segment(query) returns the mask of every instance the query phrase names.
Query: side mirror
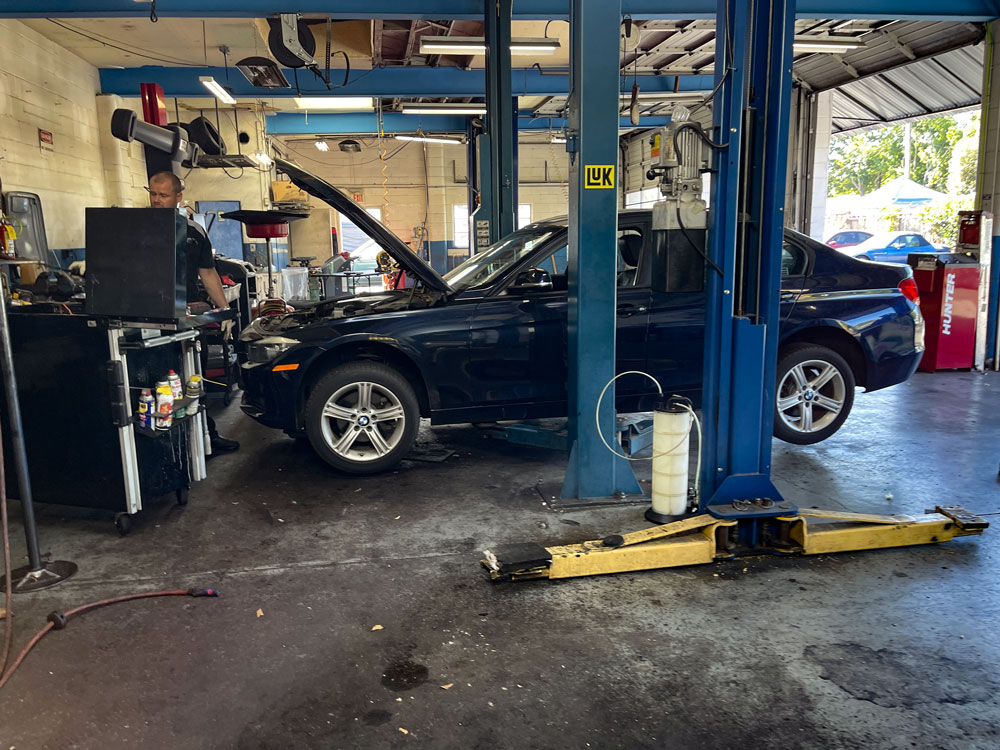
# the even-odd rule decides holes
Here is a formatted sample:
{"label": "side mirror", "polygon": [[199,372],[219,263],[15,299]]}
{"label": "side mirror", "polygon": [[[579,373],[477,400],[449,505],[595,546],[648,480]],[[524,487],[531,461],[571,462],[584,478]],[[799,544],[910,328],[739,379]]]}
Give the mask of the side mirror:
{"label": "side mirror", "polygon": [[511,291],[521,292],[534,291],[544,291],[553,289],[553,283],[550,275],[546,270],[536,267],[532,267],[519,273],[510,288]]}

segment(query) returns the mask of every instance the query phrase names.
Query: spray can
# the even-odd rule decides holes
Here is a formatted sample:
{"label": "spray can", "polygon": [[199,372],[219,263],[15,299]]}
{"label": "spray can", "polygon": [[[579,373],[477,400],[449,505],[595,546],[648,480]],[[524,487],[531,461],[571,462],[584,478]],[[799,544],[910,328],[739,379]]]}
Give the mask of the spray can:
{"label": "spray can", "polygon": [[143,388],[140,395],[139,406],[138,410],[140,427],[147,429],[154,429],[154,414],[156,410],[156,402],[151,389],[147,388]]}
{"label": "spray can", "polygon": [[183,395],[184,384],[180,377],[173,369],[168,371],[167,380],[172,394],[175,399],[180,399]]}
{"label": "spray can", "polygon": [[197,412],[199,400],[202,395],[202,389],[203,387],[201,375],[193,375],[188,379],[185,391],[185,396],[188,401],[188,412],[192,414]]}
{"label": "spray can", "polygon": [[157,386],[156,409],[156,429],[169,429],[172,424],[173,418],[173,397],[169,385]]}

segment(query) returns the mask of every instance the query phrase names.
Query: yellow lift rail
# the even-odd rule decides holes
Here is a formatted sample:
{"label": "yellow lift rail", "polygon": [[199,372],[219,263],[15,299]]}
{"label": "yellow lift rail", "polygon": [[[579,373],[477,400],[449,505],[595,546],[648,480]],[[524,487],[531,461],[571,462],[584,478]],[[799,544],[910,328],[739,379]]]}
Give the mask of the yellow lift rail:
{"label": "yellow lift rail", "polygon": [[760,542],[751,548],[740,549],[739,520],[720,519],[704,514],[626,534],[575,544],[545,547],[535,543],[516,544],[486,551],[482,563],[493,581],[511,581],[542,578],[555,579],[694,565],[732,558],[739,552],[753,554],[812,555],[939,543],[963,536],[979,536],[989,526],[988,522],[959,506],[937,506],[934,511],[916,516],[867,514],[802,508],[794,515],[755,520],[761,527]]}

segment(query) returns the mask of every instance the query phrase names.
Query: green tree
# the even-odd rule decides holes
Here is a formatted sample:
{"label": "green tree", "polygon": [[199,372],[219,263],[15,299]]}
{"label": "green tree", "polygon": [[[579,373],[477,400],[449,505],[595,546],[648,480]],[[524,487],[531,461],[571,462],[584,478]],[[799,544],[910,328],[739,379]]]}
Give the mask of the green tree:
{"label": "green tree", "polygon": [[851,193],[866,194],[879,188],[887,181],[899,175],[902,171],[903,157],[903,128],[899,126],[880,128],[836,137],[831,140],[828,174],[828,194],[833,196]]}
{"label": "green tree", "polygon": [[[943,192],[954,191],[956,179],[961,193],[972,192],[975,181],[975,155],[965,156],[964,149],[977,147],[978,117],[960,117],[961,122],[951,115],[916,121],[910,128],[911,165],[909,177],[922,185]],[[830,196],[856,193],[863,195],[879,188],[886,182],[904,174],[905,126],[896,125],[836,136],[831,140],[828,183]],[[958,173],[951,181],[953,171]]]}
{"label": "green tree", "polygon": [[918,215],[918,219],[928,239],[933,242],[939,242],[953,247],[957,241],[958,217],[958,211],[973,209],[974,200],[972,195],[964,195],[947,201],[935,203],[923,209]]}
{"label": "green tree", "polygon": [[929,188],[942,192],[947,192],[950,164],[953,150],[964,134],[952,116],[944,116],[915,122],[911,128],[911,155],[912,163],[910,175],[911,179]]}

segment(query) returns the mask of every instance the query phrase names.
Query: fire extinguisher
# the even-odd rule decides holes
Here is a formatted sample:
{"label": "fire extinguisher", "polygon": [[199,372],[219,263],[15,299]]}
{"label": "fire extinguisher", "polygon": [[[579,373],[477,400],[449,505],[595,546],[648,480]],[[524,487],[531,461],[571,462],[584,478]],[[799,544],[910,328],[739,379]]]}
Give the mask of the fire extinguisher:
{"label": "fire extinguisher", "polygon": [[17,236],[13,223],[6,217],[6,201],[3,191],[2,180],[0,180],[0,255],[11,258],[15,257],[16,251],[14,241]]}
{"label": "fire extinguisher", "polygon": [[0,254],[11,259],[16,256],[15,241],[17,235],[12,222],[0,213]]}

